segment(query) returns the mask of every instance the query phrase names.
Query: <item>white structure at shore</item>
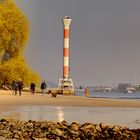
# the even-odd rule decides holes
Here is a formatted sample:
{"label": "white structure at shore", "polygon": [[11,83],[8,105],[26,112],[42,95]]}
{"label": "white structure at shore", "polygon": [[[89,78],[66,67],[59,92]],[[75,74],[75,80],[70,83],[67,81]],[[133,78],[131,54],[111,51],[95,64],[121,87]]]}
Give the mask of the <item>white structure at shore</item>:
{"label": "white structure at shore", "polygon": [[69,38],[70,30],[70,26],[72,19],[71,19],[67,16],[65,16],[62,20],[63,25],[64,29],[64,40],[63,55],[63,78],[59,79],[58,85],[58,89],[59,88],[63,90],[63,93],[73,93],[74,91],[74,87],[72,79],[69,76],[70,69],[69,66],[69,57],[70,53],[69,48]]}

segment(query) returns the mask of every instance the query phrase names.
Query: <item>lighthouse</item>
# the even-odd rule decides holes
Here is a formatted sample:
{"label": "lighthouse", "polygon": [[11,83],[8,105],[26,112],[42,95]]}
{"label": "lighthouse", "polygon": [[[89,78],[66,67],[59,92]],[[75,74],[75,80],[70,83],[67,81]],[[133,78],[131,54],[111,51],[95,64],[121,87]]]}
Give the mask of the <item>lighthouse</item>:
{"label": "lighthouse", "polygon": [[69,66],[70,60],[70,52],[69,48],[70,44],[69,41],[70,43],[70,26],[72,19],[71,19],[67,16],[66,16],[62,19],[63,27],[63,78],[60,78],[58,84],[58,88],[59,88],[63,91],[64,95],[66,93],[73,93],[74,91],[74,87],[72,79],[69,77],[70,69],[70,64]]}

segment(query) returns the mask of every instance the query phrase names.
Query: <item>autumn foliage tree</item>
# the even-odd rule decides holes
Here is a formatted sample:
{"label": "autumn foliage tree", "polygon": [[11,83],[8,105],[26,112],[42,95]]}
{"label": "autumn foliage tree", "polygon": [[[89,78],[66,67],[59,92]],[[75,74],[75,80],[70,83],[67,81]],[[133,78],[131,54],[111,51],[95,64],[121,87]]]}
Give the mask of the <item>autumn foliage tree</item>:
{"label": "autumn foliage tree", "polygon": [[23,56],[23,52],[25,48],[27,40],[28,40],[29,32],[29,26],[28,21],[21,11],[16,7],[15,3],[11,0],[0,0],[0,84],[6,84],[11,85],[12,81],[16,79],[16,80],[21,79],[27,85],[33,80],[36,82],[40,81],[39,80],[39,76],[35,73],[30,70],[24,60]]}

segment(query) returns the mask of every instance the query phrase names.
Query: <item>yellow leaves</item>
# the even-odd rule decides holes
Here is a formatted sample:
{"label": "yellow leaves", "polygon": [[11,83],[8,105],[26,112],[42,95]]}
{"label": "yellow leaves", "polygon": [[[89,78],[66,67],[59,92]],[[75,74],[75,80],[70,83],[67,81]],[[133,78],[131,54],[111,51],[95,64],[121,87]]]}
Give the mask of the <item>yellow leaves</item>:
{"label": "yellow leaves", "polygon": [[[35,73],[32,72],[27,66],[23,58],[22,54],[25,47],[25,42],[26,44],[29,34],[29,27],[28,22],[26,18],[22,13],[16,6],[13,2],[12,0],[0,0],[0,63],[1,61],[0,68],[0,84],[3,82],[9,84],[11,84],[12,81],[16,79],[22,79],[25,84],[31,84],[29,83],[33,80],[37,82],[39,82],[39,76]],[[1,59],[4,58],[4,60]]]}
{"label": "yellow leaves", "polygon": [[12,59],[8,62],[1,65],[0,66],[0,70],[1,76],[0,76],[2,80],[2,81],[6,81],[7,84],[11,85],[12,81],[15,80],[21,79],[24,83],[25,85],[29,85],[33,79],[36,83],[39,83],[39,76],[35,73],[32,72],[27,66],[24,60],[20,57],[19,57],[15,59]]}
{"label": "yellow leaves", "polygon": [[[22,13],[11,0],[4,0],[4,2],[0,3],[0,44],[2,44],[4,49],[11,48],[9,47],[13,47],[22,48],[19,50],[23,50],[25,43],[26,41],[27,43],[29,29],[28,28],[28,22],[26,18]],[[13,44],[13,38],[16,38],[14,44],[15,45],[10,45]],[[19,52],[14,49],[11,50],[15,50],[15,54],[17,52]],[[10,52],[8,53],[12,53],[14,52]]]}

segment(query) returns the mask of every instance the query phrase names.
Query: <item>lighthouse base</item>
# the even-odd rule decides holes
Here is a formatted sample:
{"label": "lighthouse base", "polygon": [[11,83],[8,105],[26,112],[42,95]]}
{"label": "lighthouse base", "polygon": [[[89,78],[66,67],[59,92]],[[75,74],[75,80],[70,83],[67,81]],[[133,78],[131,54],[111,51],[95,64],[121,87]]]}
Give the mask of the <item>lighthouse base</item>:
{"label": "lighthouse base", "polygon": [[62,92],[62,94],[74,94],[75,93],[74,90],[74,85],[72,79],[66,78],[62,79],[59,79],[58,86],[58,87]]}

